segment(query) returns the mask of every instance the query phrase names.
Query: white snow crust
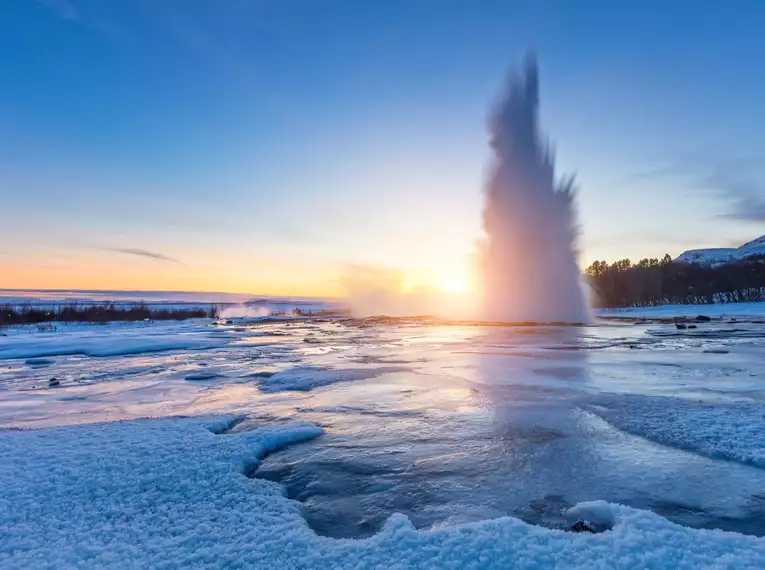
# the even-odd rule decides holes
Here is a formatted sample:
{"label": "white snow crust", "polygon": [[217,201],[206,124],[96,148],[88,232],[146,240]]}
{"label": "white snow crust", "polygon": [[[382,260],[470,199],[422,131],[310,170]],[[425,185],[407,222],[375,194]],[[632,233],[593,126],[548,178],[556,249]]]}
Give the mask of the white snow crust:
{"label": "white snow crust", "polygon": [[247,433],[225,433],[237,420],[233,417],[222,418],[141,420],[35,430],[7,430],[0,433],[0,563],[3,569],[108,567],[113,568],[402,568],[653,568],[657,569],[758,568],[765,567],[765,539],[740,534],[680,527],[653,513],[601,502],[583,503],[573,509],[570,516],[605,523],[612,528],[600,534],[577,534],[533,526],[510,517],[424,531],[415,530],[404,515],[394,515],[379,534],[365,540],[338,540],[316,536],[301,517],[299,504],[286,498],[278,484],[246,476],[268,452],[321,435],[321,429],[311,425],[264,427]]}

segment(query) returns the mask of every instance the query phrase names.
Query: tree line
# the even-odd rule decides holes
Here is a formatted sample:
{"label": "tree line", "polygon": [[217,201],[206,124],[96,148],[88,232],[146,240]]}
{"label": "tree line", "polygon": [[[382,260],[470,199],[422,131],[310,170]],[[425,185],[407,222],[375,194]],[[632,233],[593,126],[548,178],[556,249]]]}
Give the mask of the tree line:
{"label": "tree line", "polygon": [[633,264],[630,259],[623,259],[609,264],[604,261],[595,261],[585,271],[593,291],[593,302],[596,307],[633,307],[656,306],[666,304],[699,304],[765,301],[765,256],[755,256],[718,265],[694,263],[675,263],[668,254],[661,259],[645,258]]}
{"label": "tree line", "polygon": [[0,326],[49,322],[86,322],[103,323],[113,321],[171,320],[182,320],[192,318],[218,318],[218,308],[213,305],[207,309],[198,307],[182,308],[172,306],[163,308],[151,307],[143,303],[123,305],[116,305],[110,302],[92,304],[81,304],[71,303],[58,305],[51,307],[42,307],[29,304],[20,306],[10,305],[0,306]]}

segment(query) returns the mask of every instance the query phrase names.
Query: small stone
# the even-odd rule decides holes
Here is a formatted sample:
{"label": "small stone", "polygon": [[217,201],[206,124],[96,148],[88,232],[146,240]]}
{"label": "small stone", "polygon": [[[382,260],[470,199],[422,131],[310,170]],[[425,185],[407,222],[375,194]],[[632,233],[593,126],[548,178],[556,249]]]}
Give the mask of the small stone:
{"label": "small stone", "polygon": [[687,325],[680,323],[675,323],[676,328],[679,330],[683,330],[687,328],[688,328]]}
{"label": "small stone", "polygon": [[48,381],[48,386],[50,387],[59,386],[60,384],[60,382],[56,377],[52,378]]}
{"label": "small stone", "polygon": [[698,322],[709,322],[712,320],[711,317],[703,315],[698,315],[695,320]]}
{"label": "small stone", "polygon": [[687,326],[688,329],[697,329],[697,325],[694,325],[692,324]]}

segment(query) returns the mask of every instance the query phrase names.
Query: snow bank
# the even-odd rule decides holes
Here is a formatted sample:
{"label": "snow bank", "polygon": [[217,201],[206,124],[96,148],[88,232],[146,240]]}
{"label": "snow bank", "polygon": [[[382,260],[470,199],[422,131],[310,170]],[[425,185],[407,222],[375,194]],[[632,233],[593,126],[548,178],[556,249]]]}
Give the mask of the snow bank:
{"label": "snow bank", "polygon": [[709,457],[726,459],[765,468],[765,405],[742,403],[731,404],[705,403],[678,398],[639,396],[621,396],[617,398],[603,400],[601,405],[592,407],[591,411],[621,430],[666,445],[695,452]]}
{"label": "snow bank", "polygon": [[652,307],[639,307],[604,309],[594,310],[595,316],[612,317],[664,318],[681,317],[694,317],[698,315],[704,315],[712,317],[765,317],[765,302],[749,302],[747,303],[707,304],[699,305],[667,305]]}
{"label": "snow bank", "polygon": [[377,377],[386,373],[401,371],[407,369],[400,367],[356,368],[342,369],[320,368],[308,366],[296,366],[269,376],[258,376],[260,389],[265,392],[294,391],[309,391],[315,388],[339,382],[361,380]]}
{"label": "snow bank", "polygon": [[616,568],[740,568],[765,566],[765,539],[725,532],[687,529],[649,512],[598,502],[579,505],[571,516],[606,520],[613,528],[601,534],[574,534],[531,526],[510,517],[430,531],[416,531],[402,514],[393,516],[379,534],[366,540],[335,540],[316,536],[301,518],[299,504],[286,498],[275,483],[243,476],[268,452],[318,436],[321,430],[311,425],[269,427],[250,432],[226,434],[237,418],[218,420],[185,419],[132,421],[31,431],[0,431],[0,564],[4,569],[84,567],[137,568],[155,567],[260,568]]}

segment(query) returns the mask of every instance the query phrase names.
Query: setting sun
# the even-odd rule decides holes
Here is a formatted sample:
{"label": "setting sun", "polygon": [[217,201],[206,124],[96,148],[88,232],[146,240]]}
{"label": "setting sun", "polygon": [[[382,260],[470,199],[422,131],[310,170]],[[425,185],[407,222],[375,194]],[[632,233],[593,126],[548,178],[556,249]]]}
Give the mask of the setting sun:
{"label": "setting sun", "polygon": [[452,273],[444,276],[438,283],[438,288],[444,292],[455,293],[465,292],[471,289],[469,279],[464,275],[460,275],[456,273]]}

